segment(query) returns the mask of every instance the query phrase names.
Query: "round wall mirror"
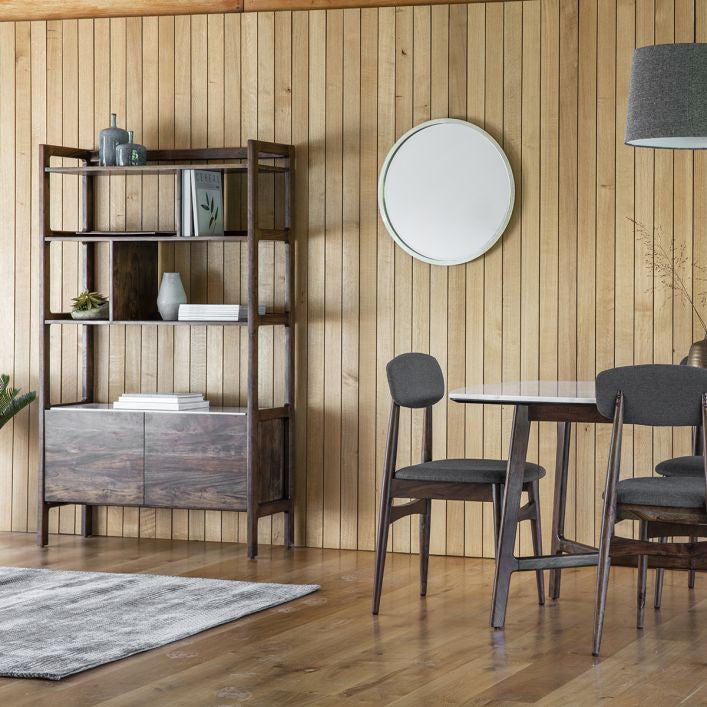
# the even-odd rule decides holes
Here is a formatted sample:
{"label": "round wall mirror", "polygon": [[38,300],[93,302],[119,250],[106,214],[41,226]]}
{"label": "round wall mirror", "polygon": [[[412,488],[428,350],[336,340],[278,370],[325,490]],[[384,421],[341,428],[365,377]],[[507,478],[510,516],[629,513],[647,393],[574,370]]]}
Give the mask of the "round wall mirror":
{"label": "round wall mirror", "polygon": [[499,144],[484,130],[466,121],[450,119],[439,119],[423,123],[410,130],[397,141],[385,159],[379,181],[379,209],[385,226],[398,245],[414,257],[432,264],[449,266],[473,260],[491,248],[505,230],[512,213],[514,201],[514,179],[508,159]]}

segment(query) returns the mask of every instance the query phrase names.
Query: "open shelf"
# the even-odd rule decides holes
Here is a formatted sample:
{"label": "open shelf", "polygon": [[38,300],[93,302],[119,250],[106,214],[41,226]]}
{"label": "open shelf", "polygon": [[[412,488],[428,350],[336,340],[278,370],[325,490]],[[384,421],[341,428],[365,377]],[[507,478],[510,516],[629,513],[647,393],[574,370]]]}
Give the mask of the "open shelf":
{"label": "open shelf", "polygon": [[[156,320],[78,320],[71,318],[70,313],[58,313],[45,320],[45,324],[71,324],[96,326],[107,325],[173,326],[177,325],[196,326],[247,326],[248,321],[211,321],[190,321],[182,321],[176,320],[172,321]],[[264,326],[284,325],[288,323],[288,313],[267,313],[259,317],[259,325]]]}
{"label": "open shelf", "polygon": [[247,407],[234,407],[212,406],[208,409],[201,409],[178,411],[161,410],[115,409],[112,403],[77,403],[74,404],[51,406],[51,410],[65,410],[93,412],[103,412],[112,411],[118,413],[144,412],[166,414],[198,414],[203,415],[216,414],[239,415],[247,415]]}
{"label": "open shelf", "polygon": [[[60,167],[45,167],[45,172],[55,174],[80,175],[117,175],[122,176],[131,175],[174,174],[182,170],[191,169],[202,169],[232,173],[247,173],[248,165],[244,163],[222,163],[211,163],[151,164],[125,167],[119,166],[97,166],[93,165]],[[290,168],[258,163],[256,167],[259,172],[270,173],[287,173]]]}
{"label": "open shelf", "polygon": [[[112,403],[82,402],[68,404],[52,405],[50,410],[57,410],[95,412],[109,412],[124,413],[139,412],[163,414],[172,414],[225,415],[244,416],[248,414],[248,408],[235,406],[212,406],[208,409],[201,409],[178,411],[161,410],[115,409]],[[261,419],[282,419],[290,417],[290,411],[287,406],[267,408],[259,408],[258,412]]]}
{"label": "open shelf", "polygon": [[[132,231],[128,232],[88,231],[53,231],[45,237],[45,241],[78,242],[169,242],[188,244],[202,242],[247,242],[247,230],[233,230],[217,236],[178,236],[175,231]],[[267,241],[287,241],[291,232],[289,228],[281,229],[257,229],[258,240]]]}

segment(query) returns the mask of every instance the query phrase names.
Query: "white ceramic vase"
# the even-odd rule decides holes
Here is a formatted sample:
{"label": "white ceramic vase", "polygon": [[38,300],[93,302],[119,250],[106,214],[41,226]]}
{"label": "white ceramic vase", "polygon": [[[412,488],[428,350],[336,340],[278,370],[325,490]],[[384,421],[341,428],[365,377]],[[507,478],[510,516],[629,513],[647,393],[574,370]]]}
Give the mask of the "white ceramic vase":
{"label": "white ceramic vase", "polygon": [[157,300],[157,304],[159,312],[163,320],[168,321],[173,321],[178,319],[179,305],[187,302],[186,294],[181,281],[180,274],[176,272],[164,272]]}

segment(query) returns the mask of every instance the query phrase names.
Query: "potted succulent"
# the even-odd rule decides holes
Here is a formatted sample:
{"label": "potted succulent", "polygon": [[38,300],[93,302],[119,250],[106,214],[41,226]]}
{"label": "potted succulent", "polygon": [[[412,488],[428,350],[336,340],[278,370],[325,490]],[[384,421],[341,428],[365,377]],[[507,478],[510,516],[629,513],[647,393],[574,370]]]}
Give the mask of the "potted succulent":
{"label": "potted succulent", "polygon": [[19,396],[20,389],[8,386],[10,379],[8,374],[2,374],[0,377],[0,429],[21,410],[35,400],[36,394],[34,390]]}
{"label": "potted succulent", "polygon": [[95,320],[101,320],[108,319],[108,300],[102,294],[85,290],[72,300],[74,303],[71,314],[72,318],[78,320],[86,319]]}

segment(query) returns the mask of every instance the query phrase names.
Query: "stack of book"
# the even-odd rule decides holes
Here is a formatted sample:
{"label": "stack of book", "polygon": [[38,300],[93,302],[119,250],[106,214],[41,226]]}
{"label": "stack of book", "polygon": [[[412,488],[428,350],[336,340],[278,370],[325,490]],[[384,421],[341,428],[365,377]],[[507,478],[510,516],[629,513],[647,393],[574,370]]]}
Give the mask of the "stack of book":
{"label": "stack of book", "polygon": [[[247,320],[247,313],[248,309],[246,305],[218,304],[181,304],[179,307],[178,317],[179,321],[242,321]],[[265,315],[265,305],[259,305],[259,315]]]}
{"label": "stack of book", "polygon": [[180,411],[209,409],[209,401],[204,399],[203,394],[197,393],[125,393],[120,396],[119,400],[112,404],[115,409],[154,411]]}

